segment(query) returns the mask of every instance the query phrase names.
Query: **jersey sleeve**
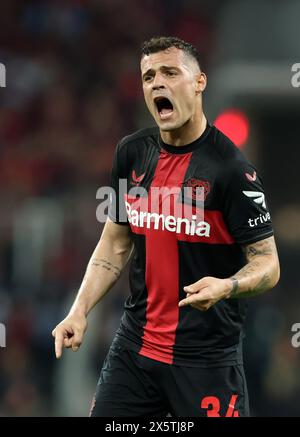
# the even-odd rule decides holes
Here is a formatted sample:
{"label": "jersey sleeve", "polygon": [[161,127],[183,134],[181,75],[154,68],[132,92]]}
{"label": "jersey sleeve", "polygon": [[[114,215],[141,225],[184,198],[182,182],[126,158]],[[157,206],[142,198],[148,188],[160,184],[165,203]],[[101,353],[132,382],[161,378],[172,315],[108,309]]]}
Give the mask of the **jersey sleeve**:
{"label": "jersey sleeve", "polygon": [[122,225],[128,225],[128,218],[125,205],[125,201],[124,197],[127,192],[127,182],[125,170],[124,165],[126,161],[124,155],[122,158],[122,148],[120,142],[116,148],[111,172],[110,185],[111,190],[108,211],[108,216],[114,223]]}
{"label": "jersey sleeve", "polygon": [[225,188],[223,195],[223,212],[225,221],[230,232],[237,243],[242,244],[253,243],[273,235],[272,222],[262,181],[254,167],[250,164],[242,162],[235,162],[234,165],[227,166],[225,179],[222,183]]}

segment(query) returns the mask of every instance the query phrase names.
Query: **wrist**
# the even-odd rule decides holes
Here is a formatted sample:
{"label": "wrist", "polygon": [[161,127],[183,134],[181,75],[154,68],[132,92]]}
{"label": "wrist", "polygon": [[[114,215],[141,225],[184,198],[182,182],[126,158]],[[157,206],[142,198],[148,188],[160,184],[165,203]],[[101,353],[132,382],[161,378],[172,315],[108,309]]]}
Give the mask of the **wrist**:
{"label": "wrist", "polygon": [[232,277],[230,278],[229,279],[230,283],[230,287],[229,292],[227,296],[228,300],[230,298],[235,298],[237,295],[238,288],[239,286],[239,282],[237,278],[233,277]]}
{"label": "wrist", "polygon": [[85,305],[81,304],[75,303],[70,310],[69,315],[71,316],[80,317],[80,318],[84,317],[86,318],[88,314],[88,311]]}

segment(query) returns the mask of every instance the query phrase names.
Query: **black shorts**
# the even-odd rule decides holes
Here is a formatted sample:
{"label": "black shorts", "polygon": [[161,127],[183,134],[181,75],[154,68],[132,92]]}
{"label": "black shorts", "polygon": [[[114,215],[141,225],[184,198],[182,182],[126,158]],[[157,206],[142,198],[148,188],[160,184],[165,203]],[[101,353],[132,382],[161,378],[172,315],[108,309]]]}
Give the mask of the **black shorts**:
{"label": "black shorts", "polygon": [[248,395],[243,366],[238,365],[208,368],[177,366],[164,363],[144,357],[119,345],[113,344],[110,349],[103,365],[92,406],[90,415],[98,417],[164,417],[168,415],[175,417],[204,417],[209,416],[226,417],[249,416]]}

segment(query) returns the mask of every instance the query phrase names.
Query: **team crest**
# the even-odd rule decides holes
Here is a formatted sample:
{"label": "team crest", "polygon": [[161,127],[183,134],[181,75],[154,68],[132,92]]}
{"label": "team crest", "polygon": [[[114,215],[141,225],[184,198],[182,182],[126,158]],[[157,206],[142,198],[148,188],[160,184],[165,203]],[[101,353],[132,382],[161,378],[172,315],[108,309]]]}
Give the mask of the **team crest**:
{"label": "team crest", "polygon": [[209,182],[205,180],[201,179],[194,178],[190,178],[190,179],[186,181],[185,186],[188,187],[192,188],[192,199],[194,200],[201,201],[205,201],[207,197],[211,190],[211,187]]}

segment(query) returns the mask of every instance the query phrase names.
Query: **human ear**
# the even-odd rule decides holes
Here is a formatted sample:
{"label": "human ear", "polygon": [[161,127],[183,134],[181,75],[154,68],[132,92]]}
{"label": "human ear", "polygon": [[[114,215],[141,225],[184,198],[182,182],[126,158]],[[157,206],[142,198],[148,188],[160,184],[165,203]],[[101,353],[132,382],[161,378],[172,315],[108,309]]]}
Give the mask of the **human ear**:
{"label": "human ear", "polygon": [[196,93],[197,95],[204,91],[206,87],[207,82],[207,78],[205,74],[206,73],[201,72],[197,75],[196,79],[197,83],[196,84]]}

